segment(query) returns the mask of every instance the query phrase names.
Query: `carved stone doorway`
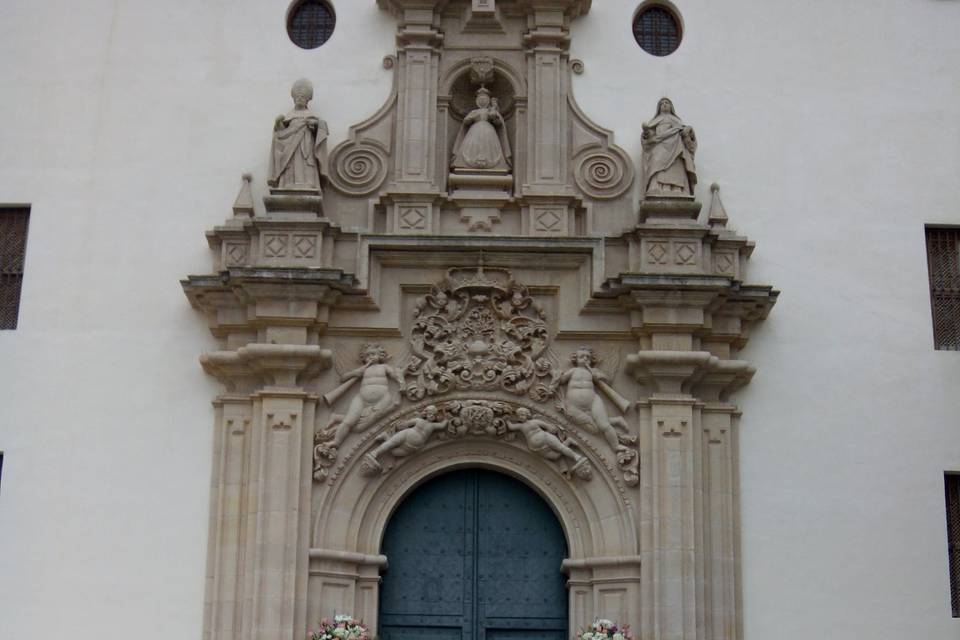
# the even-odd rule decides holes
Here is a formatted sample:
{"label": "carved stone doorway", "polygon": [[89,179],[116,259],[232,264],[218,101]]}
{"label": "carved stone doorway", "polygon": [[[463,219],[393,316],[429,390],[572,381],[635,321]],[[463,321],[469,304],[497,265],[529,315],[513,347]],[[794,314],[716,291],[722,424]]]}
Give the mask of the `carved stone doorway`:
{"label": "carved stone doorway", "polygon": [[381,548],[389,563],[380,591],[380,637],[386,640],[434,638],[441,640],[562,640],[567,637],[568,599],[561,563],[567,556],[567,543],[559,522],[546,502],[526,485],[508,476],[488,470],[464,469],[433,478],[407,496],[390,519]]}

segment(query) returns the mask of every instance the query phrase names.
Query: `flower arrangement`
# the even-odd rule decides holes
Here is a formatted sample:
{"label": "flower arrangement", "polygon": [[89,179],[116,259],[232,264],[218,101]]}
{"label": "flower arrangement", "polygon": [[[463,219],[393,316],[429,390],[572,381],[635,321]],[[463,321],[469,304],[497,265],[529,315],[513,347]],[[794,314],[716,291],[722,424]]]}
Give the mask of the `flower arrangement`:
{"label": "flower arrangement", "polygon": [[615,622],[610,620],[598,618],[587,630],[581,631],[575,640],[633,640],[634,637],[630,631],[628,625],[620,626]]}
{"label": "flower arrangement", "polygon": [[354,619],[351,615],[340,614],[335,616],[332,620],[328,618],[322,619],[318,629],[308,631],[309,640],[373,640],[369,634],[367,627],[359,620]]}

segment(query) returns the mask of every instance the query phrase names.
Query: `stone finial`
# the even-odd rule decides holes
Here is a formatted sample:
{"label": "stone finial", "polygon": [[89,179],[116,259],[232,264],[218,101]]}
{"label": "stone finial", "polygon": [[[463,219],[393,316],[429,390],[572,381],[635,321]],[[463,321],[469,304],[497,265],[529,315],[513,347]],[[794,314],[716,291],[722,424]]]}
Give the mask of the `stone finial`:
{"label": "stone finial", "polygon": [[720,197],[720,187],[718,183],[713,183],[710,188],[712,195],[711,205],[709,210],[708,223],[711,227],[718,227],[722,228],[727,226],[728,218],[724,206]]}
{"label": "stone finial", "polygon": [[235,217],[254,217],[254,204],[251,185],[252,181],[252,173],[244,173],[242,176],[243,183],[236,199],[233,205],[233,212]]}

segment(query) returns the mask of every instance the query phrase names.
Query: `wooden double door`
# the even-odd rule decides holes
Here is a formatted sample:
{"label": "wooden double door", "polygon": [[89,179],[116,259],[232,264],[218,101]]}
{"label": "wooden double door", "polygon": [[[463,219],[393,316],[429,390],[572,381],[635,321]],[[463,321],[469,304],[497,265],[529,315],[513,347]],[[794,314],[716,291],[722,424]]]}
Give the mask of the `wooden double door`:
{"label": "wooden double door", "polygon": [[546,503],[527,486],[510,477],[490,471],[471,469],[444,474],[420,486],[403,501],[389,521],[381,549],[389,561],[381,583],[379,631],[382,640],[567,640],[567,592],[560,564],[567,554],[565,538],[556,517]]}

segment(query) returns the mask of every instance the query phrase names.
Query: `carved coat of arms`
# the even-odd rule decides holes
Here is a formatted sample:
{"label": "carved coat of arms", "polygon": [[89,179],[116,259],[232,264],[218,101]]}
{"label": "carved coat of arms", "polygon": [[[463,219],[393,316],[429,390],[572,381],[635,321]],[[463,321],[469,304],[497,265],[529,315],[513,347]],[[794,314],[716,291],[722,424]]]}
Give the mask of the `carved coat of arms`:
{"label": "carved coat of arms", "polygon": [[478,267],[474,269],[451,268],[444,280],[433,288],[417,305],[411,335],[412,357],[406,368],[407,383],[404,392],[409,399],[414,400],[460,390],[497,390],[542,401],[552,396],[558,374],[552,361],[544,356],[550,339],[544,311],[530,295],[526,287],[514,281],[507,269]]}

